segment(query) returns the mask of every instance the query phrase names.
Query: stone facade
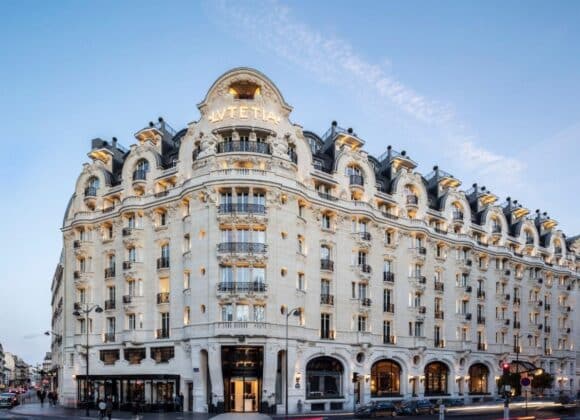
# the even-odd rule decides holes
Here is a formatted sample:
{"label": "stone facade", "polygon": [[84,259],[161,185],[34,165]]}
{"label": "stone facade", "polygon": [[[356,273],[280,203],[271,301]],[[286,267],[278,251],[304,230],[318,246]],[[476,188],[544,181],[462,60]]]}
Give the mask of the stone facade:
{"label": "stone facade", "polygon": [[[461,191],[460,181],[436,167],[427,177],[416,172],[412,158],[389,147],[379,159],[368,155],[357,135],[334,124],[322,138],[289,121],[291,109],[271,80],[255,70],[242,68],[221,75],[198,106],[202,117],[177,133],[162,119],[136,133],[137,142],[126,151],[116,143],[95,139],[63,221],[63,254],[53,281],[53,366],[57,369],[60,401],[69,405],[85,399],[85,332],[88,327],[90,348],[89,401],[109,394],[123,407],[138,399],[153,406],[170,404],[174,394],[184,393],[185,410],[252,411],[274,406],[283,411],[288,388],[288,411],[349,410],[356,403],[381,398],[482,396],[496,394],[501,361],[518,359],[542,367],[559,377],[554,389],[571,392],[577,389],[574,314],[580,266],[580,241],[565,236],[545,213],[532,214],[513,199],[498,205],[496,196],[483,186]],[[87,320],[78,311],[93,309]]]}

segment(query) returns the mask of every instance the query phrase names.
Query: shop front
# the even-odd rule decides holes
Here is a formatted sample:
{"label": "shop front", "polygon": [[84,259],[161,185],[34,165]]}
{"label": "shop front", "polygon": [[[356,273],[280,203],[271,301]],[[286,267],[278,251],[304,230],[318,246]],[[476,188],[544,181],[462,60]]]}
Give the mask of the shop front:
{"label": "shop front", "polygon": [[80,406],[84,406],[88,403],[90,407],[96,407],[97,401],[111,398],[115,409],[132,410],[137,406],[141,411],[172,411],[176,409],[175,399],[180,393],[180,375],[89,375],[88,389],[85,389],[87,382],[85,376],[77,376],[77,400]]}
{"label": "shop front", "polygon": [[223,378],[224,381],[225,411],[232,412],[256,412],[260,410],[262,387],[263,361],[263,347],[235,346],[223,346],[221,350]]}

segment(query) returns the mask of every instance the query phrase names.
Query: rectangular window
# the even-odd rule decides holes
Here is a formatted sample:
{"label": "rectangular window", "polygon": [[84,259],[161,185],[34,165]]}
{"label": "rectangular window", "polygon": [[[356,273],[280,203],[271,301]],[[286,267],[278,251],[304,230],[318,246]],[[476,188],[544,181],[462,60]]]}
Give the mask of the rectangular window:
{"label": "rectangular window", "polygon": [[331,338],[331,315],[326,313],[322,313],[321,316],[321,331],[320,329],[321,338],[325,338],[326,339]]}
{"label": "rectangular window", "polygon": [[297,289],[302,291],[305,290],[305,280],[304,273],[298,273],[297,285]]}
{"label": "rectangular window", "polygon": [[163,334],[164,337],[169,336],[170,324],[170,315],[168,312],[164,312],[162,313],[161,314],[161,327]]}
{"label": "rectangular window", "polygon": [[233,321],[233,305],[231,304],[226,304],[221,306],[221,312],[222,316],[221,317],[222,321],[226,322]]}
{"label": "rectangular window", "polygon": [[108,317],[107,320],[106,324],[107,326],[107,333],[109,334],[113,334],[115,333],[116,319],[113,317]]}
{"label": "rectangular window", "polygon": [[184,274],[183,283],[183,288],[185,289],[189,289],[190,287],[191,273],[188,271],[187,270]]}
{"label": "rectangular window", "polygon": [[221,282],[224,283],[233,283],[233,270],[231,266],[223,266],[220,268],[221,274]]}
{"label": "rectangular window", "polygon": [[265,306],[259,305],[255,305],[253,308],[253,318],[255,322],[265,322]]}
{"label": "rectangular window", "polygon": [[249,305],[242,305],[238,304],[237,306],[236,304],[236,321],[245,322],[249,321],[250,319],[250,310]]}
{"label": "rectangular window", "polygon": [[252,281],[256,283],[259,283],[264,284],[265,282],[265,268],[261,267],[253,267],[252,270]]}
{"label": "rectangular window", "polygon": [[127,321],[128,329],[131,330],[135,330],[136,328],[136,318],[135,314],[128,314],[127,317]]}
{"label": "rectangular window", "polygon": [[358,318],[358,331],[361,332],[366,332],[367,330],[367,317],[365,316],[359,315]]}

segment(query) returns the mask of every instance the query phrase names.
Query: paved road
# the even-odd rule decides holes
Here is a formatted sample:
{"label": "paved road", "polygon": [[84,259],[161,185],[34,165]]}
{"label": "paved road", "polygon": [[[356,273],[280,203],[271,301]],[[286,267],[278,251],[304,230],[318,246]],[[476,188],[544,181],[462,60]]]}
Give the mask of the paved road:
{"label": "paved road", "polygon": [[[0,409],[0,419],[32,419],[36,418],[53,419],[75,418],[88,420],[83,410],[72,409],[60,407],[50,407],[45,402],[44,407],[37,403],[27,403],[10,410]],[[450,408],[448,413],[445,417],[449,420],[471,420],[475,419],[488,420],[494,420],[501,419],[503,415],[503,404],[485,404],[454,408]],[[565,412],[561,411],[552,403],[530,403],[528,413],[538,419],[558,419],[565,420],[580,419],[580,409],[572,410]],[[148,420],[171,420],[208,420],[210,416],[206,414],[174,413],[146,413],[141,419]],[[262,414],[242,414],[229,413],[211,417],[212,420],[267,420],[271,418]],[[523,416],[525,412],[523,403],[511,404],[510,417]],[[346,419],[353,420],[353,414],[325,413],[322,416],[330,420]],[[113,419],[126,419],[133,418],[130,412],[114,412]],[[437,420],[438,416],[425,415],[408,418],[419,418],[425,420]],[[91,410],[92,419],[98,418],[96,410]],[[283,419],[283,416],[275,416],[274,419]],[[313,417],[305,415],[301,418]]]}

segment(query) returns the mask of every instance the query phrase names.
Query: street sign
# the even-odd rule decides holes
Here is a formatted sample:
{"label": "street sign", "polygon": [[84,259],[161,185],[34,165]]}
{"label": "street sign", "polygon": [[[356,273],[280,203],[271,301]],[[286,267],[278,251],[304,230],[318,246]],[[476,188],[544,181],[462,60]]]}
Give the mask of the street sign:
{"label": "street sign", "polygon": [[531,380],[529,378],[525,377],[523,378],[521,378],[520,383],[522,387],[530,387],[531,383]]}

